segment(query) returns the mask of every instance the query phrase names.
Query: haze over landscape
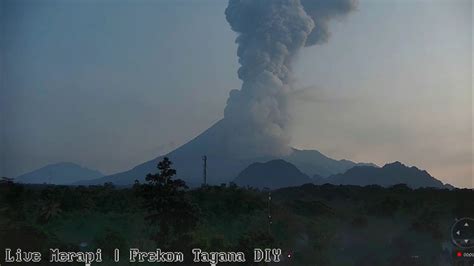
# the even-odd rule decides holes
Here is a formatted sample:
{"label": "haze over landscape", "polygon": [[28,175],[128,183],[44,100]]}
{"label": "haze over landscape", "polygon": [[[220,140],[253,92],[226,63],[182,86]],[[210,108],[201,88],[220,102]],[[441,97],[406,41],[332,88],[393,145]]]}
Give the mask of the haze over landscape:
{"label": "haze over landscape", "polygon": [[[375,163],[381,166],[397,160],[424,169],[441,181],[461,187],[473,187],[472,162],[472,2],[467,0],[418,2],[360,1],[356,7],[352,1],[336,1],[340,6],[326,8],[330,31],[318,38],[314,33],[325,33],[326,28],[315,30],[306,16],[288,9],[288,14],[302,19],[298,27],[308,22],[305,34],[300,41],[285,44],[288,50],[271,47],[280,68],[276,77],[246,78],[246,68],[259,66],[262,61],[247,62],[257,54],[240,48],[237,56],[236,32],[251,38],[247,42],[243,36],[237,44],[258,51],[245,23],[238,20],[245,8],[236,6],[225,13],[227,1],[200,1],[112,2],[6,1],[1,5],[2,82],[0,102],[1,124],[0,175],[15,177],[51,163],[70,161],[107,174],[121,172],[171,151],[204,132],[203,136],[175,153],[188,155],[187,148],[199,153],[203,144],[224,140],[232,156],[246,159],[248,150],[254,157],[276,155],[287,156],[289,147],[317,150],[333,158]],[[256,113],[269,115],[255,118],[246,106],[253,106],[253,87],[280,88],[270,98]],[[293,163],[303,165],[295,156],[286,158]],[[305,13],[311,17],[311,6],[304,6]],[[272,109],[275,101],[286,109]],[[250,147],[256,150],[244,149],[244,154],[236,149]],[[339,168],[324,174],[338,174]],[[253,125],[245,131],[237,131],[248,125]],[[264,67],[275,67],[273,61]]]}

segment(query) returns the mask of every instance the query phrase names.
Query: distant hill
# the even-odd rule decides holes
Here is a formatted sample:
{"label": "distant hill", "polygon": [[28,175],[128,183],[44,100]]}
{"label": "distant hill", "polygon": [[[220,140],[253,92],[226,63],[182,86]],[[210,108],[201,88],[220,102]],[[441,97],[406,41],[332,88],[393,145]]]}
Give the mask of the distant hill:
{"label": "distant hill", "polygon": [[296,166],[300,170],[308,175],[317,175],[323,177],[327,177],[331,175],[339,173],[343,173],[349,169],[355,166],[370,166],[377,167],[377,165],[370,163],[356,163],[349,160],[341,159],[343,160],[336,160],[328,157],[316,150],[303,150],[293,149],[293,152],[287,156],[283,157],[284,160],[291,163]]}
{"label": "distant hill", "polygon": [[342,174],[336,174],[324,179],[319,183],[326,183],[340,185],[338,184],[347,185],[354,185],[365,186],[374,184],[386,187],[398,184],[405,184],[412,188],[430,187],[437,188],[448,188],[440,181],[433,177],[427,172],[425,170],[421,170],[414,166],[409,167],[399,162],[396,162],[388,164],[380,168],[368,166],[357,166],[350,169]]}
{"label": "distant hill", "polygon": [[18,183],[38,184],[49,183],[47,184],[68,185],[80,181],[96,179],[104,175],[96,170],[92,170],[70,162],[62,162],[60,163],[52,164],[22,175],[21,175],[13,180]]}
{"label": "distant hill", "polygon": [[[259,158],[249,158],[245,159],[235,158],[228,154],[226,150],[222,145],[225,132],[221,120],[195,138],[171,152],[165,155],[173,162],[173,166],[177,171],[177,177],[183,179],[191,186],[201,185],[202,181],[202,156],[207,155],[207,167],[208,182],[211,184],[217,184],[230,182],[246,167],[251,164],[257,162],[264,162],[275,159],[282,159],[293,164],[308,176],[317,175],[325,177],[338,173],[342,173],[355,166],[360,165],[374,165],[372,164],[359,164],[346,160],[335,160],[328,157],[315,150],[303,150],[293,149],[293,152],[287,156],[280,158],[271,157]],[[147,173],[155,173],[157,162],[165,156],[160,156],[139,165],[127,171],[88,181],[78,182],[78,184],[102,184],[106,182],[112,182],[117,185],[131,185],[136,180],[143,181]]]}
{"label": "distant hill", "polygon": [[416,167],[409,167],[399,162],[390,163],[382,167],[364,166],[356,166],[351,168],[344,173],[330,176],[326,178],[316,175],[311,178],[298,169],[295,165],[280,159],[266,162],[267,163],[253,163],[243,170],[237,177],[234,182],[241,186],[249,186],[259,188],[267,187],[273,189],[302,185],[308,183],[320,184],[349,185],[365,186],[372,185],[379,185],[384,187],[388,187],[399,184],[405,184],[409,187],[414,188],[430,187],[435,188],[446,188],[450,189],[454,188],[450,184],[445,185],[440,181],[433,177],[427,172]]}
{"label": "distant hill", "polygon": [[258,188],[267,188],[274,189],[286,187],[297,186],[309,183],[312,183],[312,179],[303,173],[296,167],[292,164],[280,159],[273,160],[263,163],[253,163],[246,168],[238,175],[234,181],[238,186],[248,186]]}

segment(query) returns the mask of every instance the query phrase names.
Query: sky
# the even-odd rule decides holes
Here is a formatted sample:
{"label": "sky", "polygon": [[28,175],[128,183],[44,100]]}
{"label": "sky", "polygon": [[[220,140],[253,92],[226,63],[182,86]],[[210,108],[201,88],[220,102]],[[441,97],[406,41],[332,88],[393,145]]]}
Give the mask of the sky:
{"label": "sky", "polygon": [[[70,161],[110,174],[126,170],[182,145],[222,118],[229,91],[242,85],[236,73],[239,66],[236,54],[235,33],[231,31],[224,14],[227,2],[219,0],[167,0],[147,1],[75,0],[63,1],[3,0],[0,5],[0,175],[14,177],[51,163]],[[473,187],[473,104],[472,1],[468,0],[360,0],[356,11],[341,20],[330,23],[331,35],[328,43],[303,49],[293,64],[296,81],[292,107],[292,146],[303,149],[316,149],[333,158],[375,163],[381,166],[389,162],[398,161],[424,169],[440,180],[461,187]]]}

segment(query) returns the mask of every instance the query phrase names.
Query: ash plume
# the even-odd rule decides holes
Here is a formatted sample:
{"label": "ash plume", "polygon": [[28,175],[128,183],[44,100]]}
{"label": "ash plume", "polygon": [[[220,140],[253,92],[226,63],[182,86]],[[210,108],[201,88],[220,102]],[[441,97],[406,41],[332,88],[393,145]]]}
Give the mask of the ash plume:
{"label": "ash plume", "polygon": [[222,121],[226,135],[225,148],[228,152],[239,157],[260,156],[275,156],[288,154],[291,150],[289,145],[290,141],[289,128],[290,115],[288,110],[289,98],[293,90],[292,85],[292,72],[291,67],[293,59],[300,49],[306,46],[324,43],[328,40],[329,36],[328,24],[331,19],[344,16],[354,9],[356,5],[355,0],[230,0],[225,15],[233,31],[238,33],[236,40],[238,47],[237,53],[241,66],[238,71],[238,76],[243,82],[240,90],[232,90],[229,96]]}

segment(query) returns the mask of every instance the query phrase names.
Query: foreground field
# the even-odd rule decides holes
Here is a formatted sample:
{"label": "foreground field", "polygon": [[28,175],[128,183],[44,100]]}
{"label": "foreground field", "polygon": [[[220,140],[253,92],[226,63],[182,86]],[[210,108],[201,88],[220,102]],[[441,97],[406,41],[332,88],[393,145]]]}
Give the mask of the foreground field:
{"label": "foreground field", "polygon": [[[173,205],[172,201],[164,203],[164,214],[168,209],[176,208],[186,217],[193,217],[193,221],[172,219],[155,222],[149,220],[150,210],[145,207],[147,199],[143,198],[138,184],[133,188],[119,189],[110,184],[90,187],[32,186],[13,184],[2,184],[0,188],[0,253],[3,262],[5,248],[40,251],[47,255],[51,247],[72,251],[103,249],[105,265],[129,265],[127,259],[128,249],[133,247],[151,251],[158,247],[186,253],[186,265],[192,257],[190,250],[194,248],[210,251],[244,251],[251,259],[253,248],[275,247],[283,250],[284,260],[279,265],[449,265],[453,249],[450,239],[450,228],[456,217],[474,216],[474,190],[443,190],[425,189],[411,190],[402,184],[388,189],[375,186],[361,187],[324,185],[316,186],[311,184],[268,192],[231,186],[210,186],[192,190],[183,191],[183,196],[192,208],[193,216]],[[120,248],[123,253],[120,264],[111,262],[114,248]],[[164,230],[160,223],[169,223],[170,234],[165,237],[160,231]],[[36,265],[50,265],[46,260]]]}

